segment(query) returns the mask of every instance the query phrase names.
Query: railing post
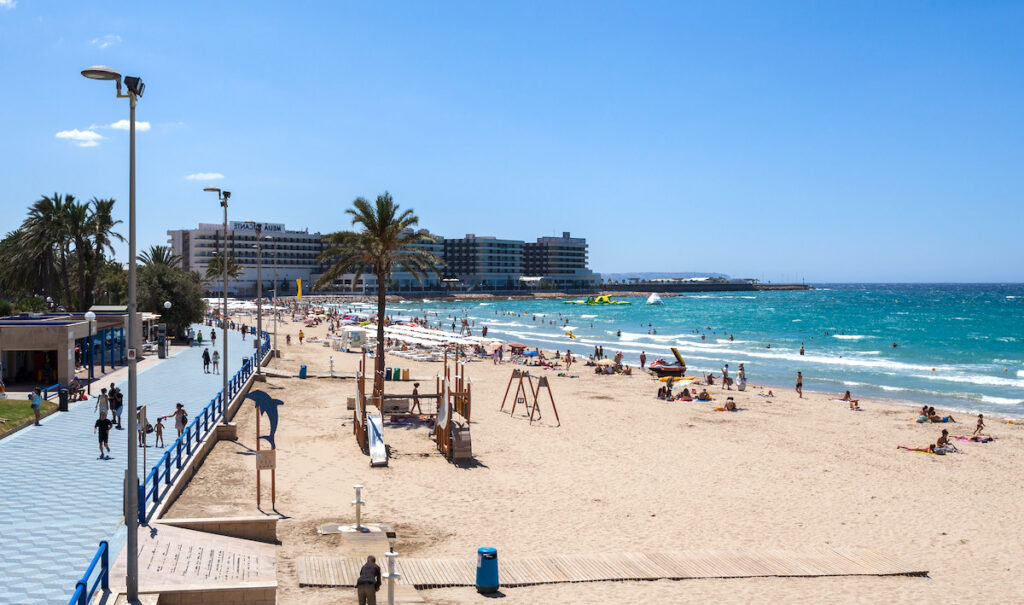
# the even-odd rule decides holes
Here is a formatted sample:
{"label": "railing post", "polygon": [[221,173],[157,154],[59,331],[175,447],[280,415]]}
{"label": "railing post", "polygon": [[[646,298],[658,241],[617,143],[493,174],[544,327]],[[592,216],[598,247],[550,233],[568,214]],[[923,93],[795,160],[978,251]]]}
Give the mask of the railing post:
{"label": "railing post", "polygon": [[154,503],[159,502],[160,499],[159,494],[159,463],[158,463],[156,471],[153,475],[153,499]]}
{"label": "railing post", "polygon": [[78,605],[87,605],[87,595],[88,589],[85,580],[79,580],[76,584],[76,594],[78,594]]}
{"label": "railing post", "polygon": [[138,516],[140,525],[146,525],[146,516],[145,512],[146,506],[145,480],[138,485]]}
{"label": "railing post", "polygon": [[170,456],[168,452],[164,457],[165,461],[165,485],[169,485],[170,479]]}
{"label": "railing post", "polygon": [[176,464],[178,469],[182,468],[181,467],[181,438],[179,437],[176,441]]}
{"label": "railing post", "polygon": [[106,591],[109,590],[109,542],[105,540],[100,542],[102,551],[101,558],[101,588]]}

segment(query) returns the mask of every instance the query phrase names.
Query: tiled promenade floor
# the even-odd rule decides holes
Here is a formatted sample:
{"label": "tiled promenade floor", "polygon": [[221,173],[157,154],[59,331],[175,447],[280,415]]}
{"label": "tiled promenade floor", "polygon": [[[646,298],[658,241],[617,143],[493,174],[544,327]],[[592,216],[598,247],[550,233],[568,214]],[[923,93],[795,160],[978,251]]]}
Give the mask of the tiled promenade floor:
{"label": "tiled promenade floor", "polygon": [[[111,460],[100,460],[97,439],[93,432],[95,399],[71,404],[70,412],[56,413],[42,420],[42,427],[29,427],[0,441],[0,574],[4,584],[0,592],[0,604],[67,603],[102,539],[111,541],[111,565],[126,540],[122,509],[122,486],[126,468],[127,430],[110,431]],[[177,401],[184,404],[191,420],[221,389],[222,376],[202,373],[201,349],[193,346],[156,363],[148,360],[139,366],[138,402],[147,405],[149,420],[155,425],[155,416],[169,414]],[[242,358],[253,353],[251,334],[242,342],[240,332],[230,332],[229,350],[231,374],[239,369]],[[169,446],[177,436],[172,422],[165,421],[164,441]],[[147,451],[147,465],[151,468],[165,450],[151,447]],[[127,369],[115,381],[127,398]],[[140,448],[138,459],[140,480],[149,471],[142,468],[143,456]],[[94,395],[110,382],[93,384]],[[127,410],[121,422],[127,427]],[[204,336],[208,337],[210,328],[205,327]]]}

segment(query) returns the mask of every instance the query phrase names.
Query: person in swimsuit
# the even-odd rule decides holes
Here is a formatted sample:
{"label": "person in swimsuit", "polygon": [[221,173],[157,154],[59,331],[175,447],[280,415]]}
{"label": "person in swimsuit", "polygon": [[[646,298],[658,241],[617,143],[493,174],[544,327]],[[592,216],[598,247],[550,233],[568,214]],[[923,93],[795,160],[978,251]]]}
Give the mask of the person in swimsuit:
{"label": "person in swimsuit", "polygon": [[973,433],[973,435],[980,435],[985,427],[984,425],[983,414],[979,414],[976,428]]}
{"label": "person in swimsuit", "polygon": [[802,398],[802,372],[798,371],[797,374],[795,389],[798,394],[799,398]]}

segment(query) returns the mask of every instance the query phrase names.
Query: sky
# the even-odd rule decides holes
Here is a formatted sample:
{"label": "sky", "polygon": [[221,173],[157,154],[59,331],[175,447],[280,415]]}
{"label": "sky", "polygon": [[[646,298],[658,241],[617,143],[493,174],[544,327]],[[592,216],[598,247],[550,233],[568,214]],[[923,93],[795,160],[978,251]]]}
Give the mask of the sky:
{"label": "sky", "polygon": [[137,109],[137,227],[139,251],[167,242],[166,231],[222,220],[218,202],[201,188],[210,184],[232,191],[230,220],[259,220],[326,233],[350,227],[345,210],[355,198],[388,192],[419,216],[421,226],[443,236],[486,235],[527,240],[568,231],[588,241],[594,271],[710,271],[777,282],[1024,282],[1024,206],[1021,202],[1024,143],[1024,3],[1004,2],[288,2],[137,2],[0,0],[0,70],[6,82],[0,100],[0,232],[16,229],[31,202],[53,192],[118,199],[117,216],[128,222],[128,101],[115,98],[114,84],[83,79],[81,69],[102,63],[147,82]]}

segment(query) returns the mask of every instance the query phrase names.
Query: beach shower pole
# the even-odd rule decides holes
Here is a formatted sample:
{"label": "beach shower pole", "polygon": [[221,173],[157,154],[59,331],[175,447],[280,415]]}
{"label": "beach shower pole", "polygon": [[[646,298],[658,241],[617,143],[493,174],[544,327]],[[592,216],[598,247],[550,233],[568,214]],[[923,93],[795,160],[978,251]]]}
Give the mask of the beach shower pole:
{"label": "beach shower pole", "polygon": [[394,605],[395,600],[395,582],[400,578],[400,574],[396,570],[396,560],[398,553],[393,551],[393,549],[385,554],[387,560],[388,600],[388,605]]}
{"label": "beach shower pole", "polygon": [[222,260],[223,295],[222,304],[222,315],[221,319],[222,325],[223,356],[222,363],[222,424],[227,425],[229,400],[228,389],[228,343],[227,298],[228,272],[228,237],[227,233],[228,227],[228,201],[231,195],[230,191],[222,191],[218,187],[205,187],[204,191],[217,193],[220,203],[224,210],[223,225],[223,238],[224,242]]}
{"label": "beach shower pole", "polygon": [[364,503],[361,498],[361,491],[364,486],[357,484],[353,486],[355,490],[355,499],[352,503],[356,506],[355,515],[355,531],[362,531],[361,520],[361,507]]}
{"label": "beach shower pole", "polygon": [[90,79],[116,81],[117,98],[128,98],[130,107],[129,164],[129,247],[128,270],[128,338],[129,342],[128,359],[128,447],[124,486],[124,510],[127,533],[126,589],[128,601],[138,600],[138,531],[139,519],[137,451],[137,341],[136,258],[136,227],[135,148],[135,111],[137,99],[143,95],[145,86],[140,77],[125,77],[124,82],[128,89],[128,94],[122,94],[122,76],[109,67],[98,65],[82,70],[82,75]]}

